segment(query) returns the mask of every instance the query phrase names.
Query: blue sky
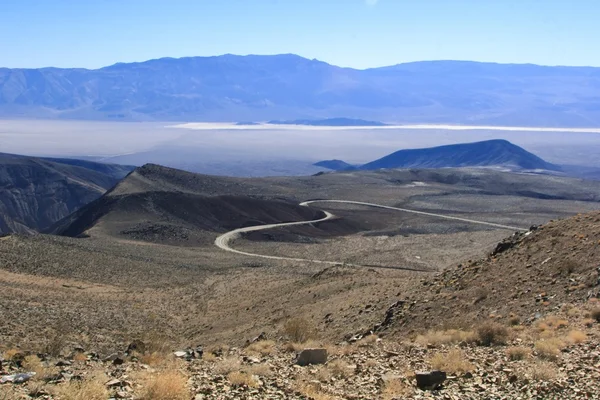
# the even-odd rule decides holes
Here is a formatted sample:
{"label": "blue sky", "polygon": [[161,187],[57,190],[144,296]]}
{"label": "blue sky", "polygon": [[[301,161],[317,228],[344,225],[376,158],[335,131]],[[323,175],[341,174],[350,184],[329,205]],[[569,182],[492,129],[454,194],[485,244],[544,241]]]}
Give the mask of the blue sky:
{"label": "blue sky", "polygon": [[158,57],[204,56],[224,54],[262,54],[293,53],[343,66],[365,68],[413,61],[446,59],[558,65],[583,65],[600,66],[600,53],[596,49],[600,33],[600,1],[592,0],[279,0],[2,0],[0,6],[0,67],[39,67],[46,66],[95,68],[119,62],[142,61]]}

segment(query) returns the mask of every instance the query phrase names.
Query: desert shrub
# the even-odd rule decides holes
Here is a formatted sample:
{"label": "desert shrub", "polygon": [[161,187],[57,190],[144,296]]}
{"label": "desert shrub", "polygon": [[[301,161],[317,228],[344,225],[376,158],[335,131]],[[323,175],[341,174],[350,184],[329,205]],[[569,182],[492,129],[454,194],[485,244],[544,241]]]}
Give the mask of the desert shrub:
{"label": "desert shrub", "polygon": [[392,400],[404,398],[413,393],[413,386],[409,383],[401,379],[390,379],[385,382],[382,392],[382,398],[385,400]]}
{"label": "desert shrub", "polygon": [[545,359],[552,360],[556,359],[560,354],[561,350],[564,346],[564,343],[560,339],[556,338],[547,338],[549,339],[538,340],[534,345],[535,350],[538,356]]}
{"label": "desert shrub", "polygon": [[86,354],[81,352],[76,352],[73,357],[73,360],[76,362],[84,362],[88,360],[88,358]]}
{"label": "desert shrub", "polygon": [[264,376],[264,377],[273,375],[273,371],[269,365],[265,364],[255,364],[245,369],[245,370],[249,375],[258,376]]}
{"label": "desert shrub", "polygon": [[577,268],[578,264],[578,263],[573,260],[569,259],[567,259],[560,263],[559,268],[560,273],[564,275],[569,275],[575,272]]}
{"label": "desert shrub", "polygon": [[313,324],[304,318],[294,318],[285,322],[283,329],[284,329],[285,334],[289,337],[292,342],[300,343],[304,343],[311,339],[314,339],[316,336],[316,330]]}
{"label": "desert shrub", "polygon": [[142,390],[141,400],[187,400],[190,398],[190,394],[187,388],[187,378],[179,372],[167,370],[151,376],[144,382]]}
{"label": "desert shrub", "polygon": [[336,359],[326,364],[326,367],[333,377],[340,379],[346,378],[352,375],[354,371],[350,365],[346,362],[340,359]]}
{"label": "desert shrub", "polygon": [[57,386],[56,390],[57,398],[61,400],[105,400],[109,397],[109,393],[104,383],[100,377],[97,377],[89,380],[79,381],[70,381],[62,385]]}
{"label": "desert shrub", "polygon": [[473,366],[466,358],[465,354],[461,350],[457,349],[454,349],[447,353],[438,353],[433,356],[430,361],[433,368],[439,370],[444,371],[450,373],[464,373],[473,370]]}
{"label": "desert shrub", "polygon": [[239,371],[241,367],[241,363],[239,359],[235,357],[228,357],[216,363],[214,369],[215,373],[222,375],[226,375],[230,373],[235,371]]}
{"label": "desert shrub", "polygon": [[252,376],[247,373],[240,371],[234,371],[227,374],[227,378],[232,385],[235,386],[258,387],[258,381]]}
{"label": "desert shrub", "polygon": [[475,342],[477,339],[475,332],[455,329],[449,329],[451,330],[429,331],[423,335],[418,335],[415,340],[416,343],[422,346],[432,345],[437,346],[464,342],[469,343]]}
{"label": "desert shrub", "polygon": [[596,322],[600,322],[600,308],[595,308],[591,310],[590,314],[591,318],[595,320]]}
{"label": "desert shrub", "polygon": [[274,350],[275,346],[275,342],[270,340],[265,340],[263,341],[259,341],[251,344],[243,351],[247,354],[266,356],[272,354]]}
{"label": "desert shrub", "polygon": [[362,338],[357,344],[360,347],[367,347],[372,346],[376,344],[378,339],[378,336],[374,334],[370,334]]}
{"label": "desert shrub", "polygon": [[571,330],[567,335],[566,339],[569,343],[573,344],[577,344],[585,342],[587,340],[587,336],[584,332],[577,330]]}
{"label": "desert shrub", "polygon": [[509,322],[508,320],[510,326],[515,326],[520,325],[521,322],[519,317],[517,316],[513,316],[509,318]]}
{"label": "desert shrub", "polygon": [[556,366],[551,363],[547,362],[540,361],[533,364],[529,369],[529,373],[532,379],[540,381],[551,381],[557,378],[558,372]]}
{"label": "desert shrub", "polygon": [[527,347],[521,346],[513,346],[515,347],[510,347],[506,349],[506,354],[510,360],[514,361],[521,360],[528,358],[531,354],[531,349]]}
{"label": "desert shrub", "polygon": [[496,344],[505,344],[508,339],[509,333],[507,327],[495,322],[488,321],[479,326],[476,330],[479,344],[486,346],[490,346]]}

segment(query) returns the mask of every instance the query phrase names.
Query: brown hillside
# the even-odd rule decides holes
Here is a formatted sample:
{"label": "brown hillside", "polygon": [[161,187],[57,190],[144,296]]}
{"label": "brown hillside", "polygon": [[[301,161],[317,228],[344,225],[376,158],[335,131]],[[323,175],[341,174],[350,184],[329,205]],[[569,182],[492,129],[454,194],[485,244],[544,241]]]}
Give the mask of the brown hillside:
{"label": "brown hillside", "polygon": [[600,295],[600,211],[552,222],[526,233],[515,234],[499,244],[494,251],[485,258],[468,262],[449,269],[431,278],[422,280],[420,287],[413,287],[403,300],[389,310],[389,315],[396,314],[382,330],[403,331],[428,328],[461,327],[472,325],[473,321],[492,318],[507,322],[518,317],[522,322],[530,322],[549,312],[555,311],[566,303],[579,303]]}

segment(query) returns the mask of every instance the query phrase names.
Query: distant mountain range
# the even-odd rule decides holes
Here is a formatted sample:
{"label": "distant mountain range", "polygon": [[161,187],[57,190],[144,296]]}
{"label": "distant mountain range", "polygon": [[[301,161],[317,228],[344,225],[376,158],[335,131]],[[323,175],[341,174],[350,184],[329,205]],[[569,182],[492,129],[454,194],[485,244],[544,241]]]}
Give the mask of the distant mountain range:
{"label": "distant mountain range", "polygon": [[0,153],[0,234],[15,232],[20,233],[29,233],[42,230],[101,196],[130,172],[135,167],[96,163],[82,160],[38,158]]}
{"label": "distant mountain range", "polygon": [[50,68],[32,69],[0,69],[0,117],[39,118],[65,118],[111,120],[233,121],[305,120],[336,118],[341,116],[392,123],[440,123],[567,127],[600,126],[600,68],[584,67],[551,67],[532,65],[511,65],[455,61],[418,62],[364,70],[339,67],[293,55],[255,56],[224,55],[215,57],[166,58],[137,63],[121,63],[95,70]]}
{"label": "distant mountain range", "polygon": [[561,167],[547,162],[535,155],[505,140],[490,140],[478,142],[449,145],[429,148],[400,150],[377,160],[356,167],[340,160],[329,160],[316,163],[313,165],[335,170],[347,170],[351,169],[368,170],[373,170],[385,168],[437,168],[460,167],[504,167],[516,170],[533,170],[560,171]]}

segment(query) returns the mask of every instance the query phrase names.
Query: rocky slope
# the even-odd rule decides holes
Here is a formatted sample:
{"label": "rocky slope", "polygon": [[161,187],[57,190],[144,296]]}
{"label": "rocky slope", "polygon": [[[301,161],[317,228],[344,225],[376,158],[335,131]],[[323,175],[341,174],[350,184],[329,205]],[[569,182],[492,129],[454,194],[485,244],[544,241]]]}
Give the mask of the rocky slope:
{"label": "rocky slope", "polygon": [[44,230],[54,223],[99,197],[127,174],[133,167],[110,165],[79,160],[65,159],[47,159],[0,153],[0,233],[8,233],[12,232],[25,233]]}
{"label": "rocky slope", "polygon": [[385,318],[377,329],[381,332],[404,332],[419,329],[438,329],[442,327],[468,327],[479,321],[491,318],[507,324],[512,320],[531,323],[550,311],[559,309],[570,302],[578,304],[600,298],[600,212],[593,212],[561,220],[553,221],[524,233],[517,233],[498,244],[487,257],[462,263],[431,278],[422,280],[421,285],[402,295],[397,303],[389,308]]}

